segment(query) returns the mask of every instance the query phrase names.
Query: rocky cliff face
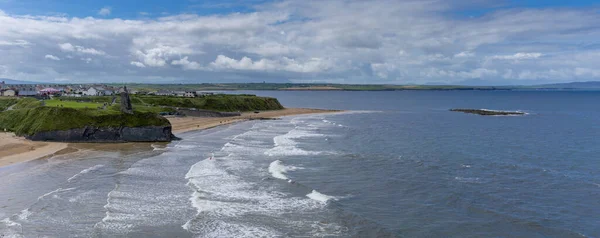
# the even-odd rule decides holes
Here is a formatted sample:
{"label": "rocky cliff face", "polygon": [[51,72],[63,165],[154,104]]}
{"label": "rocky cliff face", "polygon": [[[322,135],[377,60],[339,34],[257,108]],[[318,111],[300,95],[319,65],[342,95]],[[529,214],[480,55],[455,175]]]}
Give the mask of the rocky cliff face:
{"label": "rocky cliff face", "polygon": [[144,127],[130,127],[110,128],[88,127],[59,131],[39,132],[25,138],[36,141],[76,142],[88,142],[95,143],[100,142],[107,143],[130,142],[169,142],[177,138],[171,132],[171,126],[148,126]]}

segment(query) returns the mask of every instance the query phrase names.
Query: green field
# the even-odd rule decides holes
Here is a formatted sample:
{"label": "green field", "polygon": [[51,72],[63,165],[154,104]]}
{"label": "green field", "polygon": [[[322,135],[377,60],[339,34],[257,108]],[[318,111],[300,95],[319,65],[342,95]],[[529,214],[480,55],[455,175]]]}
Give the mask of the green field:
{"label": "green field", "polygon": [[69,101],[65,101],[57,99],[53,99],[51,100],[46,100],[45,102],[47,107],[63,107],[79,109],[86,109],[84,108],[93,109],[97,109],[98,107],[102,107],[105,103],[86,102]]}

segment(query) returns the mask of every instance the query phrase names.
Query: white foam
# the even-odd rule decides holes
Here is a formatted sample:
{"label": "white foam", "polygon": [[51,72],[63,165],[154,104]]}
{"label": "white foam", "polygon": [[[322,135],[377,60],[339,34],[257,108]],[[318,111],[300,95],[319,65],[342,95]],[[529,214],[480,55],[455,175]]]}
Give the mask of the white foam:
{"label": "white foam", "polygon": [[312,191],[312,192],[306,195],[308,197],[314,200],[319,201],[325,203],[330,200],[337,200],[335,197],[326,195],[319,192],[315,190]]}
{"label": "white foam", "polygon": [[293,166],[285,166],[281,160],[276,160],[270,164],[268,170],[271,174],[273,177],[284,180],[289,180],[289,179],[286,175],[286,173],[290,171],[294,171],[302,168]]}
{"label": "white foam", "polygon": [[[231,155],[220,160],[212,162],[202,160],[192,166],[186,175],[189,187],[194,191],[189,200],[192,205],[197,211],[197,215],[183,224],[182,228],[191,232],[200,237],[254,237],[258,236],[271,237],[283,236],[269,225],[257,223],[251,225],[239,222],[241,217],[252,216],[281,216],[291,213],[301,213],[307,211],[320,211],[325,204],[313,200],[300,197],[294,197],[282,192],[270,190],[259,183],[248,181],[244,174],[249,170],[240,170],[239,166],[247,169],[257,165],[248,164],[248,159]],[[285,177],[285,172],[300,168],[285,165],[280,161],[276,161],[270,164],[269,172],[280,178]]]}
{"label": "white foam", "polygon": [[151,146],[153,149],[153,151],[166,151],[168,147],[164,146],[154,145],[156,144],[151,144]]}
{"label": "white foam", "polygon": [[74,179],[80,176],[90,172],[101,168],[105,166],[101,164],[97,165],[96,165],[89,168],[85,169],[69,178],[67,181],[70,182]]}
{"label": "white foam", "polygon": [[324,137],[325,135],[317,133],[313,133],[309,131],[300,129],[297,127],[286,134],[273,137],[275,147],[264,152],[265,155],[272,156],[287,156],[310,155],[315,155],[320,154],[323,152],[308,151],[301,149],[297,147],[297,143],[294,139],[302,138],[319,137]]}
{"label": "white foam", "polygon": [[27,220],[30,215],[32,214],[30,210],[29,212],[29,209],[25,209],[21,211],[18,216],[19,220]]}
{"label": "white foam", "polygon": [[6,224],[5,229],[2,229],[1,234],[0,232],[0,237],[5,238],[18,238],[25,237],[20,233],[22,230],[22,225],[19,223],[13,221],[8,218],[4,218],[6,219],[0,220],[0,222]]}
{"label": "white foam", "polygon": [[76,189],[75,187],[73,188],[66,188],[68,189],[59,188],[53,191],[47,193],[39,197],[38,196],[38,200],[40,200],[45,198],[51,195],[55,195],[53,197],[55,198],[59,198],[55,194],[60,192],[73,190]]}
{"label": "white foam", "polygon": [[472,178],[468,177],[455,177],[455,181],[456,180],[460,182],[467,183],[481,183],[483,182],[479,179],[481,178],[475,178],[477,177]]}

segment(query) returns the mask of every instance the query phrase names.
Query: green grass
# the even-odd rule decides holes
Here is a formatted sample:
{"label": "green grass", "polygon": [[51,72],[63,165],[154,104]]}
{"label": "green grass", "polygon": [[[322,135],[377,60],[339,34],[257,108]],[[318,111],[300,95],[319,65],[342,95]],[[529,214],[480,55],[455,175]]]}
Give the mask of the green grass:
{"label": "green grass", "polygon": [[[167,107],[178,107],[193,108],[220,111],[244,111],[267,110],[278,110],[284,108],[276,98],[258,97],[254,95],[230,95],[220,94],[194,98],[189,98],[162,96],[153,96],[131,95],[132,104],[135,111],[160,113],[158,112],[171,112],[175,110]],[[64,97],[46,101],[46,106],[53,107],[61,106],[71,108],[91,108],[95,109],[102,106],[103,104],[112,102],[112,96],[98,96],[96,97],[90,97],[72,98]],[[114,105],[109,107],[110,110],[118,111],[119,107]],[[116,105],[120,105],[120,97],[117,96]]]}
{"label": "green grass", "polygon": [[63,107],[79,109],[86,109],[84,108],[93,109],[97,109],[98,107],[102,107],[105,103],[87,102],[68,101],[64,100],[63,101],[56,99],[52,99],[54,100],[45,100],[45,103],[47,107]]}
{"label": "green grass", "polygon": [[14,110],[0,113],[0,129],[6,129],[13,132],[19,136],[32,135],[38,132],[65,130],[78,128],[82,128],[87,126],[106,127],[130,127],[153,126],[165,126],[170,125],[169,121],[163,117],[151,112],[143,113],[139,112],[132,115],[118,112],[110,110],[81,109],[50,107],[36,107],[38,108]]}
{"label": "green grass", "polygon": [[20,98],[17,103],[13,108],[16,109],[20,109],[35,108],[41,106],[41,102],[38,100],[34,98]]}
{"label": "green grass", "polygon": [[209,96],[194,98],[168,97],[164,96],[137,96],[133,98],[155,106],[160,106],[181,107],[220,111],[243,111],[266,110],[275,110],[284,109],[277,99],[266,97],[258,97],[254,95],[211,95]]}
{"label": "green grass", "polygon": [[4,111],[5,110],[11,106],[17,103],[17,99],[16,98],[0,97],[0,111]]}

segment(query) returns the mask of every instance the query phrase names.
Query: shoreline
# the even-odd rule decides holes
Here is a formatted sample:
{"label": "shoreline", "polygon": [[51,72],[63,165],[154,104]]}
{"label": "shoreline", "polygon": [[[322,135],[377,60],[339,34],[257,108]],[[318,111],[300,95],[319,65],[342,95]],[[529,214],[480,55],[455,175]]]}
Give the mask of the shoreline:
{"label": "shoreline", "polygon": [[46,157],[50,157],[68,148],[69,144],[68,143],[54,142],[40,142],[27,140],[23,137],[17,137],[14,133],[0,132],[0,167],[12,165],[24,162],[40,159]]}
{"label": "shoreline", "polygon": [[341,110],[313,109],[307,108],[286,108],[286,109],[271,111],[259,111],[259,113],[245,112],[240,116],[230,117],[167,117],[172,126],[172,131],[175,135],[191,131],[208,129],[223,125],[227,125],[239,122],[253,120],[273,120],[281,117],[308,114],[331,113],[345,112]]}
{"label": "shoreline", "polygon": [[[38,159],[49,158],[59,154],[67,154],[74,151],[73,148],[77,148],[78,143],[46,142],[31,141],[8,132],[0,132],[0,168]],[[244,121],[255,120],[271,120],[286,116],[309,114],[330,113],[345,112],[341,110],[311,109],[307,108],[286,108],[286,109],[271,111],[260,111],[259,113],[249,112],[244,112],[241,116],[229,117],[167,117],[172,126],[172,131],[175,135],[198,130],[203,130]],[[96,143],[99,145],[105,145],[112,146],[112,143]]]}

